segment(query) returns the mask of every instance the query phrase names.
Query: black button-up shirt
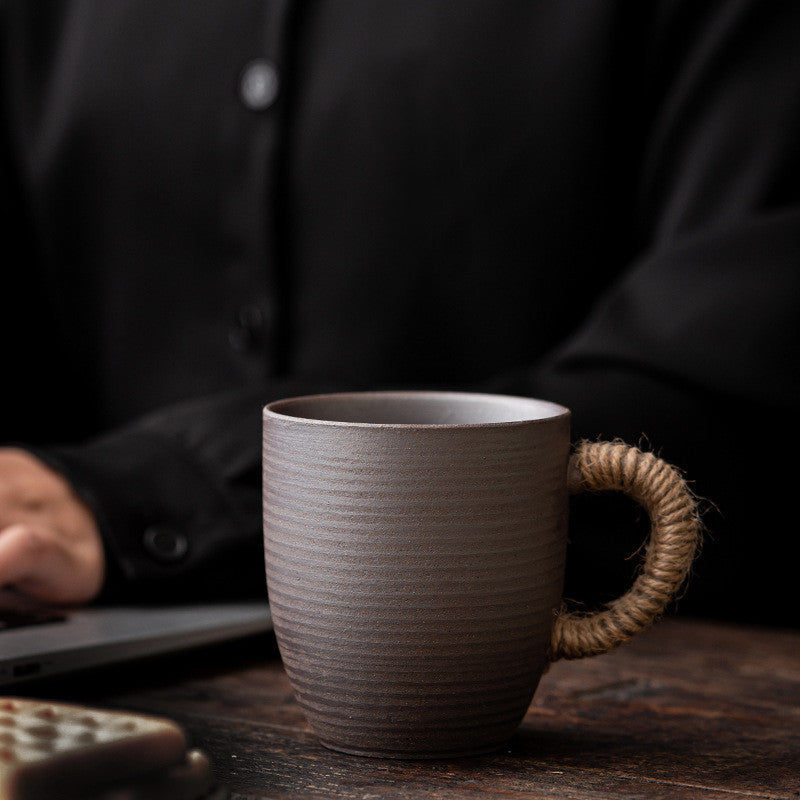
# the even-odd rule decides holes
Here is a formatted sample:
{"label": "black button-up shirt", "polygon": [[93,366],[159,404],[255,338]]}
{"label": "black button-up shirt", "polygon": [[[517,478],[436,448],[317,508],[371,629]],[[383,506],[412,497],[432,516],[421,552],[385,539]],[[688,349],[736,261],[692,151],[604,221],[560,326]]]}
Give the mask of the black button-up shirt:
{"label": "black button-up shirt", "polygon": [[[796,408],[798,269],[800,258],[800,124],[799,7],[758,2],[539,2],[324,0],[259,0],[139,3],[99,0],[95,2],[3,5],[2,160],[8,202],[3,337],[7,387],[3,392],[2,437],[30,443],[74,480],[100,516],[111,560],[111,587],[128,593],[225,588],[227,568],[247,562],[259,577],[259,406],[279,395],[332,387],[460,386],[539,394],[572,406],[579,434],[649,438],[668,457],[696,471],[703,493],[732,499],[731,544],[721,548],[720,582],[734,575],[765,488],[746,466],[730,467],[740,452],[731,441],[763,436],[750,421]],[[169,563],[152,558],[141,536],[156,525],[187,536],[186,555]],[[586,542],[587,564],[608,548]],[[764,458],[746,443],[741,459]]]}

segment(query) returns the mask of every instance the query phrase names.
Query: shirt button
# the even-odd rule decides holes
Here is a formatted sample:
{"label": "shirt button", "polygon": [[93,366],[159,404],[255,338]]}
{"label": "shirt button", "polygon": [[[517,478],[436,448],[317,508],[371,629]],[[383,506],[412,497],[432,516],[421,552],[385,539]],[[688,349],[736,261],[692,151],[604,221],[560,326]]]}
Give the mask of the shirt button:
{"label": "shirt button", "polygon": [[241,74],[239,86],[239,93],[242,103],[252,111],[263,111],[270,107],[275,101],[278,95],[279,87],[278,71],[275,65],[266,59],[255,59],[246,65]]}
{"label": "shirt button", "polygon": [[185,557],[189,548],[188,538],[181,532],[165,526],[156,525],[146,529],[143,535],[143,544],[146,551],[156,560],[162,563],[176,563]]}

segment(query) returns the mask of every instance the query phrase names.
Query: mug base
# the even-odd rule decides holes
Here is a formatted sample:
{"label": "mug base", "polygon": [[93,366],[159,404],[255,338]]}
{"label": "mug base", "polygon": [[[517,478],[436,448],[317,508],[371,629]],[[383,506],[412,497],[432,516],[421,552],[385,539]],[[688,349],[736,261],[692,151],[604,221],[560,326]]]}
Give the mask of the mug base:
{"label": "mug base", "polygon": [[435,760],[472,757],[493,753],[503,748],[507,742],[496,743],[485,747],[455,750],[424,752],[400,751],[366,750],[330,742],[320,738],[320,743],[325,747],[333,751],[349,755],[374,758],[396,760]]}

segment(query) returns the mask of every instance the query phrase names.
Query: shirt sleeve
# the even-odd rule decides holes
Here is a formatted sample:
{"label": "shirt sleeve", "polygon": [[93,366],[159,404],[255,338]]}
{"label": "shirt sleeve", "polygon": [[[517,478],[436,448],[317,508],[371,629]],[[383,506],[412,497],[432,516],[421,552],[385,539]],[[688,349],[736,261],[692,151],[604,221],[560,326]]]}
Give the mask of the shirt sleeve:
{"label": "shirt sleeve", "polygon": [[107,573],[101,599],[150,600],[266,596],[261,529],[261,410],[267,402],[282,397],[329,389],[325,386],[278,381],[261,387],[235,391],[172,405],[81,445],[28,449],[67,477],[96,515],[107,554]]}
{"label": "shirt sleeve", "polygon": [[[785,461],[783,421],[794,418],[800,404],[796,365],[800,362],[800,51],[795,45],[800,35],[800,6],[752,2],[719,2],[710,4],[661,3],[653,25],[639,79],[642,143],[640,154],[635,252],[615,283],[597,299],[586,319],[560,346],[532,368],[496,378],[493,388],[547,396],[571,407],[576,435],[642,441],[685,469],[705,503],[708,535],[685,606],[698,601],[704,612],[753,620],[768,606],[775,622],[792,624],[786,609],[792,609],[790,565],[796,548],[786,530],[791,511],[784,499],[793,495],[788,472],[778,466]],[[583,562],[572,574],[602,584],[593,575],[613,573],[608,551],[618,562],[621,554],[581,509],[574,516],[572,552]],[[635,551],[638,543],[629,540],[627,553]]]}

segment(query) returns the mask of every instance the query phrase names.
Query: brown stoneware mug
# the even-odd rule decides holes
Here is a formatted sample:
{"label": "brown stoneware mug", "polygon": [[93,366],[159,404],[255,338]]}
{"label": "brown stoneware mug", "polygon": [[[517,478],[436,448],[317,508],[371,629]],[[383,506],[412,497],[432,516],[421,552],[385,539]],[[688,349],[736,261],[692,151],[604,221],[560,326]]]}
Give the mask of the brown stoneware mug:
{"label": "brown stoneware mug", "polygon": [[[519,725],[548,661],[605,653],[649,625],[683,583],[694,554],[699,527],[694,499],[676,470],[656,457],[620,443],[581,443],[570,453],[570,412],[562,406],[536,399],[462,393],[409,391],[323,395],[280,400],[264,408],[264,526],[268,591],[279,649],[298,701],[323,745],[349,753],[387,757],[428,758],[475,754],[502,747]],[[644,566],[628,593],[598,613],[579,615],[560,608],[566,547],[568,494],[586,490],[622,490],[641,503],[652,519]]]}

